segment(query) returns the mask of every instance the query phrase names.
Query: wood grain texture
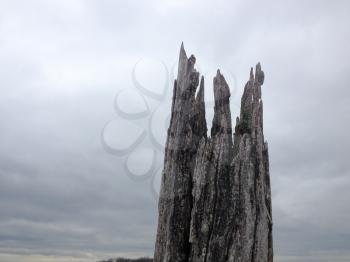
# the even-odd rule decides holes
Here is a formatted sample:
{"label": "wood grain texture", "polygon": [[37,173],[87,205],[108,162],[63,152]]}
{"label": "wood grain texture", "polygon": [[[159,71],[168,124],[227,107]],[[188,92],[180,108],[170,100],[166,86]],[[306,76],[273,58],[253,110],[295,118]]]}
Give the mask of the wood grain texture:
{"label": "wood grain texture", "polygon": [[252,68],[241,101],[241,109],[233,134],[230,107],[230,89],[223,75],[218,71],[213,81],[215,102],[211,136],[207,138],[207,127],[205,117],[204,92],[204,80],[202,76],[199,90],[195,96],[199,81],[199,73],[193,68],[196,60],[192,54],[188,59],[182,44],[179,59],[178,75],[174,85],[171,119],[167,138],[159,201],[159,216],[154,258],[156,262],[273,262],[271,191],[270,185],[268,147],[263,134],[263,106],[261,98],[261,87],[264,81],[264,75],[259,62],[254,73]]}

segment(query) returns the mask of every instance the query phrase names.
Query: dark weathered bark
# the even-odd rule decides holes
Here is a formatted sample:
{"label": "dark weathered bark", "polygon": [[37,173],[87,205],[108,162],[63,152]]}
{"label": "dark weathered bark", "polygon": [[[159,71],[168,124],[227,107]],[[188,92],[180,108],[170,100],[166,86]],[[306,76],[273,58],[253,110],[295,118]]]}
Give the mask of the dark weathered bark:
{"label": "dark weathered bark", "polygon": [[166,144],[164,166],[162,176],[160,197],[159,198],[159,216],[158,227],[154,260],[163,262],[170,261],[188,261],[189,251],[190,253],[189,237],[192,202],[192,181],[195,159],[199,142],[202,137],[206,137],[206,130],[204,103],[204,81],[202,78],[201,88],[196,99],[195,94],[199,81],[199,73],[194,69],[195,59],[194,55],[188,59],[182,44],[179,59],[178,75],[174,85],[173,99],[171,120]]}
{"label": "dark weathered bark", "polygon": [[198,81],[198,74],[193,67],[195,59],[192,55],[188,60],[182,45],[180,53],[178,76],[174,88],[171,123],[169,128],[159,203],[159,216],[157,238],[154,262],[175,261],[204,262],[273,262],[271,201],[268,150],[263,134],[263,109],[261,97],[261,86],[264,80],[264,75],[259,63],[256,67],[255,75],[251,72],[242,97],[240,117],[236,119],[235,133],[232,140],[232,128],[229,102],[230,96],[229,88],[219,69],[214,80],[214,92],[215,102],[214,115],[210,139],[206,135],[207,129],[205,120],[204,97],[204,81],[202,77],[196,100],[194,96]]}
{"label": "dark weathered bark", "polygon": [[255,77],[251,69],[250,79],[246,84],[241,103],[241,113],[236,125],[235,132],[235,146],[236,152],[231,167],[231,173],[234,178],[235,183],[233,189],[234,195],[235,217],[235,223],[232,242],[228,261],[251,261],[255,262],[260,261],[272,261],[272,229],[271,200],[267,143],[264,142],[263,129],[263,107],[261,97],[261,86],[264,80],[264,75],[259,63],[256,67]]}

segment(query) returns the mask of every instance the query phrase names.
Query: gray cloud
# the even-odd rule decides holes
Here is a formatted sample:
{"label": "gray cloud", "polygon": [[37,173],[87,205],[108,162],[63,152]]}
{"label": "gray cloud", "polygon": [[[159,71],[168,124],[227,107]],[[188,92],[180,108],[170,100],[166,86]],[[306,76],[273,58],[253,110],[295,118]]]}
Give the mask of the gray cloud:
{"label": "gray cloud", "polygon": [[[158,190],[159,173],[153,181],[149,178],[134,180],[127,176],[124,165],[125,157],[119,157],[106,153],[99,138],[103,127],[112,120],[108,135],[111,145],[127,145],[135,134],[125,126],[114,110],[113,99],[120,90],[127,90],[120,104],[130,111],[143,108],[133,94],[137,94],[131,75],[135,64],[141,59],[164,61],[170,73],[169,95],[160,104],[151,128],[158,142],[163,141],[169,114],[173,66],[176,62],[180,43],[184,41],[187,52],[196,54],[199,69],[206,78],[206,97],[210,100],[213,76],[216,68],[222,68],[234,93],[231,106],[234,117],[239,113],[237,106],[251,67],[260,60],[266,76],[263,92],[265,116],[265,137],[269,141],[272,179],[275,251],[277,261],[350,261],[350,230],[348,223],[350,216],[348,205],[350,180],[348,154],[350,143],[348,137],[350,106],[350,91],[347,78],[350,67],[348,44],[350,39],[348,1],[279,1],[173,1],[60,1],[16,1],[0,2],[0,119],[1,123],[0,152],[0,261],[94,261],[102,257],[125,255],[131,256],[152,255],[157,223],[157,204],[151,190]],[[158,91],[163,87],[163,68],[147,62],[137,70],[137,77],[149,90]],[[148,165],[148,160],[135,153],[131,164],[142,167]],[[128,123],[148,131],[147,118]],[[144,148],[154,148],[151,140],[145,140],[140,146]],[[157,101],[147,98],[150,107],[153,111],[158,105]],[[162,151],[158,149],[156,159],[158,167],[162,162]],[[208,108],[208,121],[212,117]]]}

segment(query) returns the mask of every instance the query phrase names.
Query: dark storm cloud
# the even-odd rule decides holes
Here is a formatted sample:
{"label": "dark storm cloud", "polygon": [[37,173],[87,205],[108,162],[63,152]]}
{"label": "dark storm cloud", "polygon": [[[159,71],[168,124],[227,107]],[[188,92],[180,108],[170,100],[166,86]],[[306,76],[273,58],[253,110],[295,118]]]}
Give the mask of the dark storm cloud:
{"label": "dark storm cloud", "polygon": [[[232,111],[234,116],[238,114],[237,107],[250,67],[261,61],[267,79],[263,87],[265,136],[269,142],[273,196],[275,253],[277,261],[349,261],[350,237],[348,198],[350,186],[348,152],[350,146],[348,136],[350,108],[350,92],[348,82],[350,63],[347,44],[350,40],[348,8],[348,1],[285,1],[281,2],[271,1],[146,1],[38,1],[14,1],[0,4],[0,119],[1,123],[0,154],[0,261],[87,261],[111,255],[152,255],[157,221],[156,204],[151,190],[158,187],[157,180],[134,180],[125,173],[125,156],[119,158],[106,152],[100,142],[100,135],[106,123],[114,123],[109,130],[109,139],[117,138],[115,144],[130,144],[135,134],[125,126],[112,107],[114,96],[121,90],[136,91],[131,76],[134,66],[140,59],[149,58],[165,62],[170,73],[177,58],[180,42],[184,41],[187,54],[196,54],[198,66],[206,78],[206,95],[211,93],[213,75],[217,67],[230,72],[230,90],[237,89],[232,98]],[[153,131],[160,142],[168,119],[170,100],[159,107],[165,116],[153,122]],[[152,83],[159,83],[159,75],[146,66],[141,69],[148,71],[140,81],[152,90]],[[136,107],[140,104],[130,95],[123,97],[124,106]],[[138,155],[136,165],[143,166],[148,158]],[[143,130],[148,122],[130,122]],[[152,147],[152,142],[141,143],[142,148]],[[157,164],[161,163],[162,155],[157,151]],[[152,110],[155,101],[146,100]]]}

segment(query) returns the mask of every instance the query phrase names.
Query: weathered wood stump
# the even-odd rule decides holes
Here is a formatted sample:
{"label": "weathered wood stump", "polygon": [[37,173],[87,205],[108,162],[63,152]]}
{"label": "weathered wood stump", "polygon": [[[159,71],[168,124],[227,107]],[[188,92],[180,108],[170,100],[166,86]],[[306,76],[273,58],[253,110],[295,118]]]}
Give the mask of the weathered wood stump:
{"label": "weathered wood stump", "polygon": [[[180,53],[177,79],[174,84],[171,118],[167,138],[159,201],[159,216],[154,258],[155,262],[273,262],[272,220],[268,149],[263,133],[263,106],[261,98],[261,87],[264,81],[264,74],[258,62],[254,76],[252,68],[241,101],[241,109],[233,134],[230,107],[230,90],[225,78],[218,70],[213,82],[215,99],[214,116],[211,131],[211,137],[207,137],[207,127],[205,117],[204,92],[204,80],[202,76],[199,86],[199,73],[193,68],[196,60],[192,54],[188,59],[182,44]],[[199,89],[196,95],[198,84]]]}

